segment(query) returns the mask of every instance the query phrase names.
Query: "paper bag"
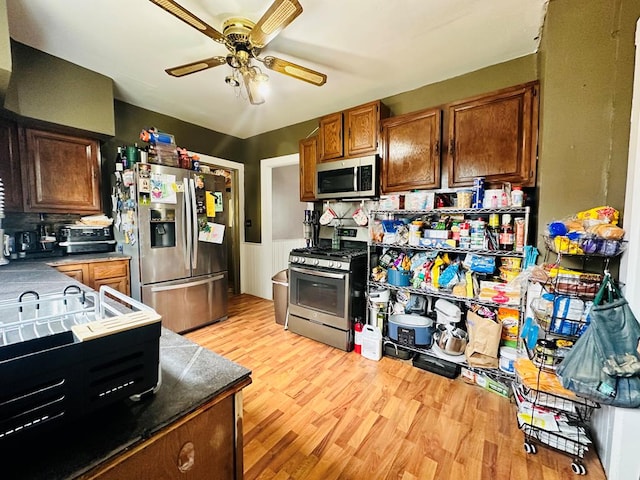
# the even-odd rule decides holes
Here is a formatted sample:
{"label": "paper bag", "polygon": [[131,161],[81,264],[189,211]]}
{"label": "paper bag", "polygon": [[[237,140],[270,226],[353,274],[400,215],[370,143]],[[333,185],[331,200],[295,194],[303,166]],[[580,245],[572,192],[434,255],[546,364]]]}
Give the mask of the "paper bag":
{"label": "paper bag", "polygon": [[471,367],[497,368],[499,363],[498,358],[499,347],[501,335],[501,325],[494,321],[480,316],[473,312],[469,311],[466,319],[469,341],[465,350],[465,354],[467,362]]}

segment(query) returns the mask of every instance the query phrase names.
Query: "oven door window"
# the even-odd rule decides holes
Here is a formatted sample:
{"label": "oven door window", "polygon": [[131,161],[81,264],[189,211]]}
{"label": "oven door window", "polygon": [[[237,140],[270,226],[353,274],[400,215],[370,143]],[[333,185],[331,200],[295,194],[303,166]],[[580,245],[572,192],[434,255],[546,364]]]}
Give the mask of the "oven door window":
{"label": "oven door window", "polygon": [[307,309],[340,319],[345,319],[347,315],[347,296],[346,291],[348,274],[329,272],[319,270],[315,271],[306,269],[293,268],[290,274],[290,299],[292,304],[302,308]]}
{"label": "oven door window", "polygon": [[353,192],[357,191],[357,167],[352,167],[350,168],[344,168],[326,171],[321,171],[317,173],[318,177],[318,193],[340,193]]}

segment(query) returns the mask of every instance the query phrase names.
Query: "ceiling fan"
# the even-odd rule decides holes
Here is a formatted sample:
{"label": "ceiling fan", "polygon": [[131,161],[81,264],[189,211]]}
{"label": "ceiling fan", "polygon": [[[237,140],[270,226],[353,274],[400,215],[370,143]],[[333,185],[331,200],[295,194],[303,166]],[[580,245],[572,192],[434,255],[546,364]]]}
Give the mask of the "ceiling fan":
{"label": "ceiling fan", "polygon": [[226,20],[223,24],[222,33],[212,27],[172,0],[150,0],[150,1],[214,40],[224,45],[230,53],[225,56],[215,56],[164,70],[171,76],[180,77],[225,64],[233,68],[232,74],[225,78],[226,83],[235,87],[240,87],[241,79],[244,84],[250,103],[255,105],[265,103],[260,87],[269,79],[252,60],[262,63],[266,68],[321,87],[326,81],[326,75],[303,66],[272,56],[261,57],[260,55],[264,47],[298,16],[302,13],[302,7],[297,0],[275,0],[262,17],[255,23],[245,18],[233,17]]}

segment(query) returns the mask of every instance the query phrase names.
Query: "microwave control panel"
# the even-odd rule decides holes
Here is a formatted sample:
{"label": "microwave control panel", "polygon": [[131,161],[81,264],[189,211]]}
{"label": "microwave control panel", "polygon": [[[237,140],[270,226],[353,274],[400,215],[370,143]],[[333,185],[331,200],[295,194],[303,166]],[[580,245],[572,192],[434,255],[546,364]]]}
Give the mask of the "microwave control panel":
{"label": "microwave control panel", "polygon": [[364,165],[366,166],[361,166],[359,170],[360,174],[359,183],[359,191],[365,191],[373,189],[373,167],[369,165]]}

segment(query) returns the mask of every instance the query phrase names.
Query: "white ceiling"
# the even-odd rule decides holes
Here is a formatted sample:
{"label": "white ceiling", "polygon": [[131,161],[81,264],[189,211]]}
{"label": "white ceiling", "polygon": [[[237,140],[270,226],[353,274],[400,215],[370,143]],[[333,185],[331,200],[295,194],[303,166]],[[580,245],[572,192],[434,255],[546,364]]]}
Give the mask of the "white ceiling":
{"label": "white ceiling", "polygon": [[[243,98],[238,98],[224,80],[232,68],[225,65],[179,78],[168,76],[164,69],[214,56],[227,55],[225,48],[147,0],[7,0],[10,34],[14,40],[112,78],[115,97],[122,101],[240,138],[245,138],[399,93],[536,52],[548,0],[299,0],[305,10],[263,50],[263,54],[276,56],[328,74],[327,84],[319,87],[268,70],[270,93],[265,104],[254,106]],[[219,31],[224,20],[231,16],[241,16],[257,21],[271,4],[271,0],[177,0],[182,6]]]}

